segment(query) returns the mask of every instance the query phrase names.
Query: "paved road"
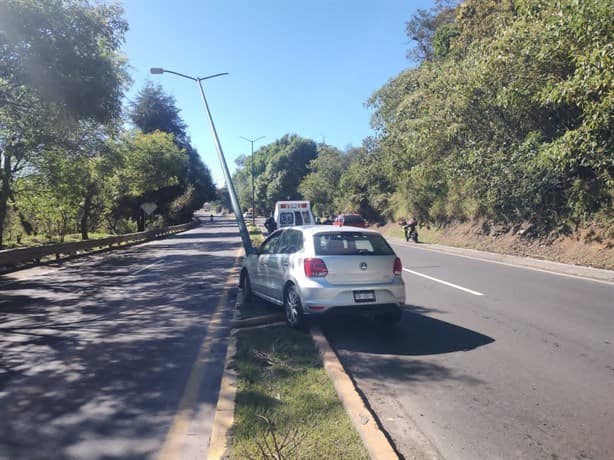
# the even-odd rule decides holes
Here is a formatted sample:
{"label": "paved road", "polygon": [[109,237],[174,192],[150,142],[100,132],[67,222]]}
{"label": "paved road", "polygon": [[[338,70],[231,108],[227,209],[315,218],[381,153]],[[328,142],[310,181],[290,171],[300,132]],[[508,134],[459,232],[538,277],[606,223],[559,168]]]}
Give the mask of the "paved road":
{"label": "paved road", "polygon": [[409,305],[397,330],[392,334],[374,331],[368,321],[328,322],[326,330],[342,361],[366,396],[400,451],[407,458],[414,458],[416,435],[424,435],[432,442],[441,456],[448,459],[614,459],[614,285],[497,264],[422,249],[418,246],[395,244],[395,249],[403,260]]}
{"label": "paved road", "polygon": [[231,274],[241,244],[236,225],[231,220],[208,222],[208,217],[201,227],[161,240],[64,263],[59,267],[45,266],[0,277],[0,459],[38,459],[73,458],[88,459],[153,458],[161,452],[178,454],[176,458],[205,457],[225,353],[232,299],[237,277]]}

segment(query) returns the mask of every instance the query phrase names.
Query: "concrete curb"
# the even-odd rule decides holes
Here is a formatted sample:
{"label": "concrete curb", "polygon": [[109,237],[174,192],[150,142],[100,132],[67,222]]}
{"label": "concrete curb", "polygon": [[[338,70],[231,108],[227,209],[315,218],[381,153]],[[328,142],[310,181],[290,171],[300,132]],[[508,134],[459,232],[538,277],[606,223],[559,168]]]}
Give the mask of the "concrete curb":
{"label": "concrete curb", "polygon": [[276,322],[283,321],[285,317],[283,312],[265,315],[243,319],[233,319],[230,324],[232,328],[241,328],[273,323]]}
{"label": "concrete curb", "polygon": [[369,454],[372,459],[379,460],[399,459],[399,456],[384,433],[377,424],[374,416],[364,403],[329,343],[319,327],[312,327],[310,333],[322,359],[326,371],[345,409]]}
{"label": "concrete curb", "polygon": [[614,271],[583,266],[569,264],[527,257],[503,254],[471,249],[435,244],[423,243],[417,244],[405,242],[403,239],[395,237],[387,237],[387,239],[395,244],[422,250],[452,254],[464,257],[486,261],[521,268],[530,269],[538,271],[553,273],[566,276],[585,279],[610,284],[614,284]]}

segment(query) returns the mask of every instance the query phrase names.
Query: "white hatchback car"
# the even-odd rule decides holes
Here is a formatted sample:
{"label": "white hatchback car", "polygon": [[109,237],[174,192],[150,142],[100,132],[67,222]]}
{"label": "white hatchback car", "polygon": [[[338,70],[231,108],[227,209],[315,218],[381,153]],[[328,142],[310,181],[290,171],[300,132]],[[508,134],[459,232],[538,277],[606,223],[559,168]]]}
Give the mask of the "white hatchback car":
{"label": "white hatchback car", "polygon": [[379,232],[351,227],[339,227],[326,225],[284,228],[272,233],[255,253],[246,256],[239,283],[246,301],[253,295],[284,307],[288,325],[297,329],[304,325],[306,317],[326,314],[349,313],[371,313],[387,324],[395,324],[401,319],[401,307],[405,301],[405,287],[403,282],[401,261]]}

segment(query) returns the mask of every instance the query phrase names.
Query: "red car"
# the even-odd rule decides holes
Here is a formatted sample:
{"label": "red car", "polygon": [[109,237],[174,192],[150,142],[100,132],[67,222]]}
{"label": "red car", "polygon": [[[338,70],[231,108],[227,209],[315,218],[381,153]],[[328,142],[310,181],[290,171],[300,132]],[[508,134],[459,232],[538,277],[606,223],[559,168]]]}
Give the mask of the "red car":
{"label": "red car", "polygon": [[357,214],[340,214],[334,219],[333,225],[342,227],[343,226],[350,226],[362,228],[367,228],[367,223],[361,216]]}

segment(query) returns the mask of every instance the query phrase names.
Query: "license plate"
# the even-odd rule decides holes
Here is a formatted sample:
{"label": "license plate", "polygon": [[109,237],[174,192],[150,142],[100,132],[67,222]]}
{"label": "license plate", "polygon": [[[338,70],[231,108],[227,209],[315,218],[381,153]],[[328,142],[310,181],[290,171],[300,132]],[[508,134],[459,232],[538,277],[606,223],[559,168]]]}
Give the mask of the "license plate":
{"label": "license plate", "polygon": [[376,300],[374,291],[370,290],[368,291],[354,291],[353,293],[355,302],[367,302],[374,301]]}

